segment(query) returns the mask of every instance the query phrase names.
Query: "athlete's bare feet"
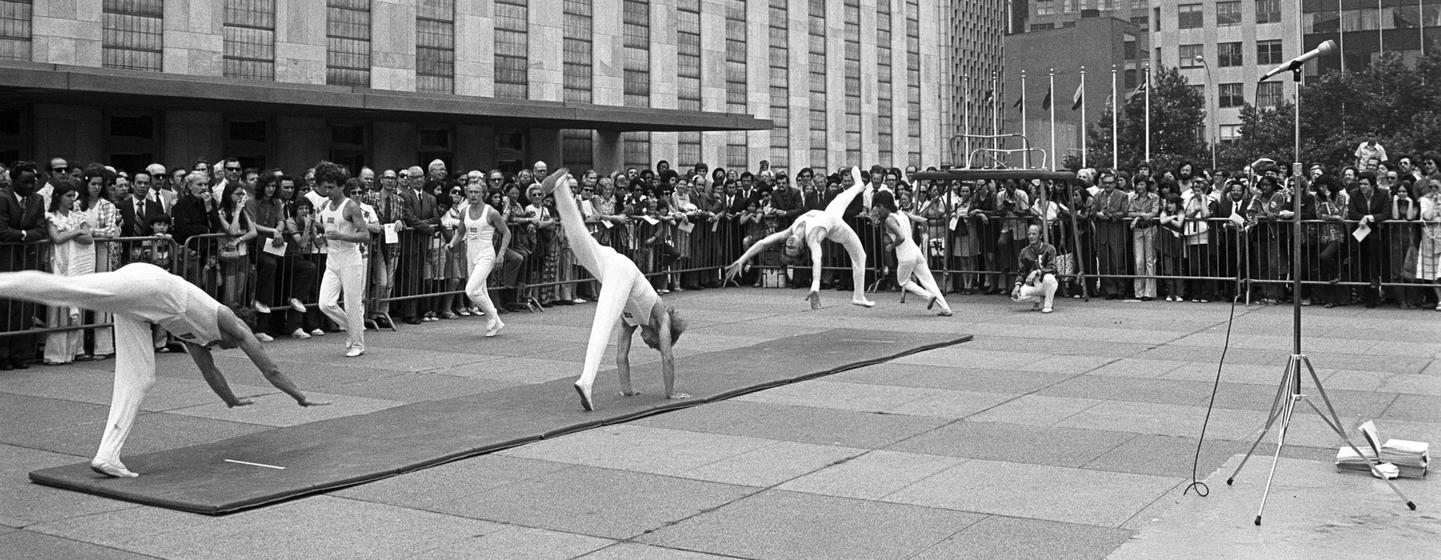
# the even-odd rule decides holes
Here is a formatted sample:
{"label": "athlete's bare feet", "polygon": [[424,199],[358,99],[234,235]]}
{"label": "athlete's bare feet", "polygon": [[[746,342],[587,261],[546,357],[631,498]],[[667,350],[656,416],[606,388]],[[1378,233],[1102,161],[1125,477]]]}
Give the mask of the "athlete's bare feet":
{"label": "athlete's bare feet", "polygon": [[580,395],[582,408],[587,412],[594,411],[594,407],[591,395],[591,388],[587,386],[583,386],[578,381],[574,386],[575,390]]}
{"label": "athlete's bare feet", "polygon": [[667,396],[667,399],[676,400],[688,399],[692,397],[685,393],[676,392]]}
{"label": "athlete's bare feet", "polygon": [[125,466],[117,461],[115,462],[102,461],[97,459],[90,462],[90,469],[96,473],[112,477],[121,478],[129,478],[138,477],[138,474],[128,470]]}
{"label": "athlete's bare feet", "polygon": [[853,298],[851,304],[859,306],[869,308],[873,307],[875,304],[874,302],[863,298]]}

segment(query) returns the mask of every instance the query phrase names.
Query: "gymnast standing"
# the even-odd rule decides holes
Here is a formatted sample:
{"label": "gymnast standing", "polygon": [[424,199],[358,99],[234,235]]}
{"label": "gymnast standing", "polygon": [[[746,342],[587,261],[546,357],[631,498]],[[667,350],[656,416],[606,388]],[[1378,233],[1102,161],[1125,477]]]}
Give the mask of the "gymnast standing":
{"label": "gymnast standing", "polygon": [[599,243],[589,235],[570,185],[574,181],[563,167],[542,181],[542,190],[547,195],[553,193],[562,228],[577,262],[599,281],[601,286],[586,352],[582,374],[574,385],[585,411],[594,411],[592,388],[610,333],[619,325],[616,356],[621,396],[632,396],[640,394],[631,387],[629,353],[634,332],[639,328],[643,342],[660,352],[664,387],[667,399],[686,399],[689,395],[674,391],[674,360],[672,348],[686,328],[686,322],[673,307],[665,305],[647,279],[630,259]]}
{"label": "gymnast standing", "polygon": [[874,306],[874,302],[866,298],[864,281],[866,258],[865,250],[858,236],[844,221],[843,214],[854,198],[866,188],[858,168],[851,167],[851,185],[829,202],[824,210],[810,210],[798,217],[790,228],[775,233],[754,243],[741,257],[726,269],[726,282],[730,281],[739,274],[748,261],[771,245],[784,241],[782,262],[789,266],[799,264],[805,252],[809,251],[812,265],[811,288],[807,298],[813,310],[821,307],[819,294],[822,275],[822,240],[830,240],[843,246],[851,259],[854,292],[851,304],[869,308]]}
{"label": "gymnast standing", "polygon": [[[928,310],[939,304],[942,310],[938,315],[949,317],[953,314],[935,281],[923,253],[913,239],[912,227],[908,216],[897,209],[893,195],[888,191],[878,191],[873,198],[872,215],[878,222],[882,222],[892,241],[888,248],[894,248],[897,256],[897,278],[901,288],[929,300]],[[917,281],[912,282],[912,274]]]}
{"label": "gymnast standing", "polygon": [[254,404],[252,400],[236,398],[215,364],[209,348],[214,343],[223,348],[241,348],[270,383],[296,400],[302,407],[330,404],[309,399],[275,366],[249,328],[230,310],[187,281],[149,263],[132,263],[115,271],[77,276],[60,276],[37,271],[0,273],[0,290],[6,297],[62,307],[72,307],[114,314],[116,364],[111,407],[100,446],[89,467],[95,472],[113,477],[138,477],[123,465],[119,456],[144,398],[156,378],[151,326],[155,324],[183,343],[209,386],[230,407]]}
{"label": "gymnast standing", "polygon": [[[466,187],[467,205],[460,209],[460,220],[461,232],[453,237],[449,245],[453,250],[460,242],[465,242],[469,274],[464,293],[487,314],[488,320],[484,337],[495,337],[504,326],[488,292],[488,279],[492,272],[497,254],[504,255],[511,243],[511,233],[500,213],[483,201],[483,187],[477,183]],[[502,235],[500,247],[497,252],[493,239],[498,230]]]}

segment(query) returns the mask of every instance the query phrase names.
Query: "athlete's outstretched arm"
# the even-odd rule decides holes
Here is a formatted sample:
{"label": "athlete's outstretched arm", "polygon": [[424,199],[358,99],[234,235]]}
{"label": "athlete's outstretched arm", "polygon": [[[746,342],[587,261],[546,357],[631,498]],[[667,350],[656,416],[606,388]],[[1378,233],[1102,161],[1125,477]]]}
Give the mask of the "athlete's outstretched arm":
{"label": "athlete's outstretched arm", "polygon": [[783,241],[791,235],[791,229],[788,228],[772,234],[756,242],[739,258],[726,268],[726,272],[725,281],[728,282],[734,279],[740,272],[743,266],[758,254],[770,246]]}

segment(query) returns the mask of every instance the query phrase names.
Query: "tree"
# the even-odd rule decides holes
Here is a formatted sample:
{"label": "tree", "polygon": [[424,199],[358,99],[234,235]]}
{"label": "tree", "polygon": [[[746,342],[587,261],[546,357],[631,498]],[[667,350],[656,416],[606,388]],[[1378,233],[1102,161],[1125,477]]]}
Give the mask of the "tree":
{"label": "tree", "polygon": [[1347,73],[1332,72],[1312,79],[1301,90],[1302,155],[1304,160],[1338,166],[1353,164],[1353,153],[1359,143],[1373,133],[1392,156],[1435,149],[1441,136],[1441,92],[1436,91],[1441,84],[1441,54],[1434,48],[1428,56],[1409,65],[1398,53],[1388,53],[1363,71]]}
{"label": "tree", "polygon": [[1294,160],[1294,104],[1283,101],[1278,107],[1267,109],[1260,109],[1247,103],[1240,111],[1241,123],[1238,140],[1222,145],[1218,151],[1219,167],[1224,170],[1239,170],[1261,157],[1267,157],[1281,163]]}
{"label": "tree", "polygon": [[[1176,68],[1163,68],[1152,77],[1150,99],[1150,141],[1152,168],[1159,170],[1173,169],[1180,161],[1209,162],[1209,146],[1197,132],[1204,124],[1204,101],[1200,93],[1192,88]],[[1133,169],[1145,158],[1146,130],[1146,95],[1142,92],[1138,92],[1121,101],[1121,112],[1118,119],[1119,137],[1119,164],[1124,169]],[[1111,110],[1109,106],[1094,125],[1088,127],[1089,143],[1088,158],[1099,166],[1109,166],[1111,159]]]}

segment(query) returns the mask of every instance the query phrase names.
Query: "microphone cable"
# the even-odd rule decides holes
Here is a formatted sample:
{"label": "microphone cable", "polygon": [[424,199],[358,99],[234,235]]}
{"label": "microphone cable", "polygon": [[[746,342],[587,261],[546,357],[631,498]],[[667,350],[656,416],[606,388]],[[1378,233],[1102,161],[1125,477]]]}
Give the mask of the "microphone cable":
{"label": "microphone cable", "polygon": [[1236,283],[1236,292],[1231,301],[1224,342],[1205,417],[1193,460],[1191,482],[1184,488],[1183,495],[1188,494],[1194,487],[1199,497],[1207,497],[1209,493],[1209,487],[1198,478],[1199,460],[1205,436],[1218,391],[1225,360],[1228,349],[1235,317],[1236,303],[1242,296],[1242,282],[1238,276]]}

